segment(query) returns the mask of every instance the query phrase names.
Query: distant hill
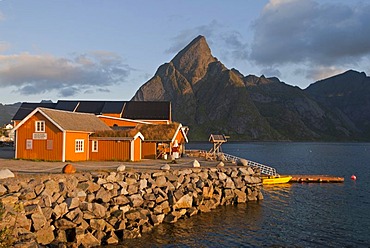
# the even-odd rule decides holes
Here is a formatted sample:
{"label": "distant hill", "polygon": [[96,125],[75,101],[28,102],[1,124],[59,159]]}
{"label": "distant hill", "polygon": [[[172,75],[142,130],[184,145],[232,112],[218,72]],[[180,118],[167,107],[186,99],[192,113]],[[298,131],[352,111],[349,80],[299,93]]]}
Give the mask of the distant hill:
{"label": "distant hill", "polygon": [[[268,78],[251,75],[245,76],[235,69],[228,69],[212,55],[204,36],[198,36],[169,62],[160,66],[154,76],[138,89],[132,100],[141,101],[172,101],[173,119],[190,127],[189,137],[193,140],[206,140],[210,133],[222,133],[230,135],[232,140],[285,140],[308,141],[337,141],[358,140],[364,137],[363,134],[368,126],[358,126],[356,121],[351,119],[355,117],[362,120],[360,116],[354,115],[347,115],[345,111],[339,111],[319,94],[320,90],[314,91],[315,84],[324,85],[324,80],[314,84],[305,90],[288,85],[276,78]],[[359,96],[359,105],[365,100]]]}
{"label": "distant hill", "polygon": [[18,103],[12,104],[8,104],[4,105],[0,103],[0,124],[1,128],[4,124],[8,124],[11,123],[11,120],[14,115],[17,111],[19,107],[21,104],[19,101]]}

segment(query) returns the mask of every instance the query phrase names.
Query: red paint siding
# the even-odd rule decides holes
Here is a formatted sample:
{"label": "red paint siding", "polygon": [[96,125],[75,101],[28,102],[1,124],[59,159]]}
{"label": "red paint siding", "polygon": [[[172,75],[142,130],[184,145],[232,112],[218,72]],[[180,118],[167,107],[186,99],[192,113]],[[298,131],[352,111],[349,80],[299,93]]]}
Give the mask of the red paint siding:
{"label": "red paint siding", "polygon": [[98,140],[98,152],[93,152],[91,151],[92,141],[88,142],[90,143],[90,160],[99,161],[105,161],[103,160],[112,161],[116,160],[121,161],[129,161],[130,159],[130,151],[131,153],[130,145],[130,141],[124,141],[102,140]]}
{"label": "red paint siding", "polygon": [[[62,161],[62,154],[63,132],[61,131],[53,124],[40,113],[37,113],[29,119],[17,130],[16,135],[17,142],[16,146],[16,150],[17,158],[22,159],[47,160],[48,161]],[[35,121],[45,121],[45,132],[47,136],[47,140],[33,140],[33,133],[35,133]],[[26,149],[26,140],[32,140],[32,149]],[[50,143],[48,148],[48,141]],[[50,145],[52,142],[52,147]]]}
{"label": "red paint siding", "polygon": [[[65,150],[66,148],[65,159],[67,161],[84,161],[88,160],[90,146],[88,141],[89,139],[89,134],[87,133],[73,132],[66,132],[66,145]],[[84,147],[83,152],[76,152],[75,148],[77,138],[79,140],[84,140]]]}
{"label": "red paint siding", "polygon": [[156,159],[156,157],[157,147],[156,142],[149,142],[143,141],[142,144],[142,158],[145,159]]}

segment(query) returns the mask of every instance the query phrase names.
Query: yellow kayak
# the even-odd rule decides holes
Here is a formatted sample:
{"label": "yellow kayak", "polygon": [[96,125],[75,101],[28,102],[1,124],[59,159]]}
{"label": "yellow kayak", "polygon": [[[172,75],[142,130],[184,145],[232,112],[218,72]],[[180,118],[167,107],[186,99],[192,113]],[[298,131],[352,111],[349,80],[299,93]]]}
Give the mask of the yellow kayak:
{"label": "yellow kayak", "polygon": [[271,176],[267,177],[262,177],[262,183],[265,184],[277,184],[288,183],[292,178],[292,176],[282,176],[274,177]]}

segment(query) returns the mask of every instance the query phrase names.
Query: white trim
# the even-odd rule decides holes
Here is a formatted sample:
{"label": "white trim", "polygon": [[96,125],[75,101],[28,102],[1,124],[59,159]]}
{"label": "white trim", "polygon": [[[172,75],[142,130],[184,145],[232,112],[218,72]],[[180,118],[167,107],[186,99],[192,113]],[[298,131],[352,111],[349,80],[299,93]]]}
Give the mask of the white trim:
{"label": "white trim", "polygon": [[40,113],[53,124],[60,130],[62,131],[66,131],[52,119],[45,113],[39,108],[36,108],[26,117],[19,123],[18,124],[14,129],[14,131],[16,130],[32,117],[34,115],[38,112]]}
{"label": "white trim", "polygon": [[18,157],[18,136],[16,132],[14,130],[15,140],[15,159],[19,158]]}
{"label": "white trim", "polygon": [[176,131],[171,141],[171,143],[174,143],[179,131],[181,131],[183,135],[186,142],[187,144],[188,140],[187,137],[184,131],[181,123],[180,122],[179,126]]}
{"label": "white trim", "polygon": [[143,139],[140,140],[140,146],[139,144],[140,149],[139,153],[140,151],[139,156],[139,160],[141,160],[142,156],[142,141]]}
{"label": "white trim", "polygon": [[136,120],[124,118],[116,117],[109,116],[103,115],[97,115],[98,118],[104,118],[116,120],[125,121],[137,123],[144,124],[153,124],[149,122]]}
{"label": "white trim", "polygon": [[131,144],[130,145],[131,150],[130,151],[130,160],[133,161],[134,161],[134,152],[135,148],[134,150],[135,146],[135,140],[130,141]]}
{"label": "white trim", "polygon": [[66,131],[63,131],[63,135],[62,148],[62,162],[65,162],[66,158]]}
{"label": "white trim", "polygon": [[35,121],[35,132],[38,133],[45,133],[46,131],[46,125],[44,120],[39,120]]}
{"label": "white trim", "polygon": [[[99,145],[98,140],[94,139],[96,140],[90,140],[92,141],[91,152],[98,152],[99,149],[98,148]],[[96,143],[96,147],[95,145]]]}
{"label": "white trim", "polygon": [[[85,140],[83,139],[75,139],[75,145],[74,143],[75,149],[75,153],[83,153],[85,150]],[[82,149],[77,149],[77,148],[81,148]]]}
{"label": "white trim", "polygon": [[144,140],[144,136],[140,133],[142,132],[138,132],[133,138],[134,140],[138,138],[141,138],[141,140]]}

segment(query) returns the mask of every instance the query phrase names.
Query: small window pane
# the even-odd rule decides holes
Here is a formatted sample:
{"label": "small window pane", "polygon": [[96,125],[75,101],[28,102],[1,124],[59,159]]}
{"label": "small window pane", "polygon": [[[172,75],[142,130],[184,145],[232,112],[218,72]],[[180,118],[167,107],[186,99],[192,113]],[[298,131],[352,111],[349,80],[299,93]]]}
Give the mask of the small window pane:
{"label": "small window pane", "polygon": [[84,140],[76,140],[75,143],[75,152],[84,152]]}
{"label": "small window pane", "polygon": [[35,124],[35,132],[45,132],[45,121],[36,121]]}
{"label": "small window pane", "polygon": [[92,143],[92,152],[98,152],[98,141],[97,140],[93,140]]}

